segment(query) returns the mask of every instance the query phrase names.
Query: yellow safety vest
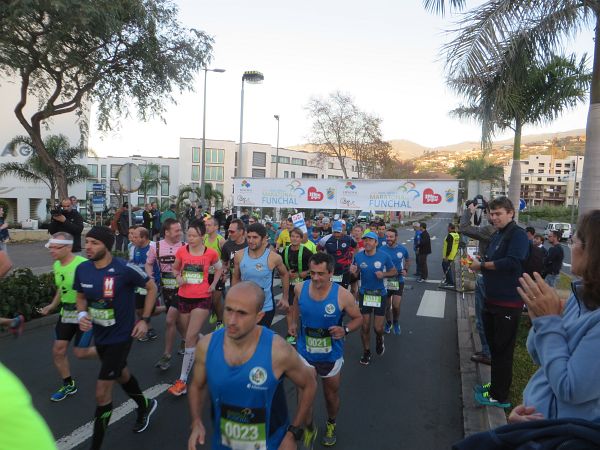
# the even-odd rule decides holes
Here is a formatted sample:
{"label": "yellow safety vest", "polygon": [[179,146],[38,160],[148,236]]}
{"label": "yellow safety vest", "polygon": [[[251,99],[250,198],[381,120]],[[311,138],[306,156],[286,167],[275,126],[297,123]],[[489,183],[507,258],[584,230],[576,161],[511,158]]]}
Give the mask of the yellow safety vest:
{"label": "yellow safety vest", "polygon": [[[448,234],[453,237],[453,242],[450,254],[449,254],[447,259],[451,261],[452,260],[454,260],[458,252],[459,243],[460,239],[460,235],[456,232],[452,232]],[[448,240],[444,239],[442,257],[445,258],[447,253],[447,241]]]}

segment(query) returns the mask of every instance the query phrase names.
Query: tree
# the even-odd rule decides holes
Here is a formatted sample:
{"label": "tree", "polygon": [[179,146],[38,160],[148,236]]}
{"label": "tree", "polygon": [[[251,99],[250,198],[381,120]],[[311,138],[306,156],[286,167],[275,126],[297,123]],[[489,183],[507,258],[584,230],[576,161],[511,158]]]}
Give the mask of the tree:
{"label": "tree", "polygon": [[[33,148],[43,163],[54,173],[60,198],[67,195],[67,181],[65,172],[58,160],[53,159],[42,138],[42,129],[53,117],[73,112],[79,116],[83,142],[87,125],[86,110],[91,102],[96,103],[99,129],[109,130],[114,119],[128,113],[131,103],[135,106],[138,116],[144,120],[151,116],[161,116],[165,109],[164,103],[172,100],[171,91],[192,89],[195,73],[210,61],[212,39],[200,31],[182,28],[177,19],[177,8],[168,0],[130,0],[124,1],[98,0],[91,2],[76,0],[64,0],[27,2],[11,0],[0,3],[0,70],[9,77],[20,79],[20,98],[15,108],[15,115],[30,137]],[[25,107],[32,103],[38,104],[37,111],[29,118],[25,118]]]}
{"label": "tree", "polygon": [[[50,156],[62,166],[67,186],[86,180],[90,175],[86,166],[75,162],[88,152],[80,147],[71,147],[65,135],[52,135],[45,138],[44,145]],[[57,204],[56,194],[58,182],[55,172],[41,159],[38,153],[33,152],[24,163],[13,162],[0,164],[0,177],[12,175],[26,182],[43,183],[49,188],[51,205]],[[33,143],[30,137],[18,136],[9,142],[8,147],[13,150],[20,146],[27,146],[33,148]],[[60,199],[67,198],[69,194],[65,193]]]}
{"label": "tree", "polygon": [[146,204],[148,194],[155,190],[158,192],[163,182],[169,183],[170,179],[168,175],[164,175],[162,174],[160,165],[154,163],[150,163],[140,167],[141,181],[139,192],[143,194],[144,198],[144,204]]}
{"label": "tree", "polygon": [[[514,54],[518,49],[512,44],[515,35],[521,36],[529,42],[536,53],[548,59],[551,54],[560,49],[565,40],[574,40],[579,31],[593,24],[595,31],[593,64],[590,91],[590,106],[587,120],[585,162],[582,179],[579,214],[583,214],[592,209],[600,209],[600,177],[596,176],[600,171],[600,125],[600,49],[600,0],[496,0],[487,2],[464,15],[458,26],[458,36],[447,46],[450,69],[454,74],[473,75],[485,70],[491,61],[499,61]],[[441,12],[444,6],[449,5],[463,9],[467,1],[453,0],[424,0],[425,6],[434,11]]]}
{"label": "tree", "polygon": [[478,183],[478,193],[480,192],[479,183],[482,181],[499,182],[503,183],[504,179],[504,173],[503,168],[499,165],[492,163],[489,159],[486,152],[484,152],[478,157],[465,159],[458,165],[450,169],[449,173],[459,179],[463,179],[467,183],[472,180],[476,180]]}
{"label": "tree", "polygon": [[[201,198],[202,191],[199,186],[184,185],[179,187],[179,192],[175,203],[178,211],[178,215],[182,215],[187,203],[189,206],[189,201],[195,200]],[[214,189],[211,183],[205,183],[204,190],[204,199],[207,205],[206,209],[210,210],[214,202],[216,206],[224,201],[224,196],[221,192]]]}
{"label": "tree", "polygon": [[579,62],[574,55],[567,57],[552,54],[547,58],[535,55],[534,50],[526,40],[518,38],[518,42],[509,44],[516,50],[502,58],[496,65],[477,75],[460,73],[457,77],[449,80],[450,87],[466,98],[469,103],[452,111],[453,116],[473,118],[482,124],[482,146],[489,151],[492,138],[496,131],[510,129],[514,132],[513,157],[509,187],[509,197],[515,206],[519,203],[521,184],[520,144],[523,125],[529,124],[536,125],[553,121],[565,110],[584,100],[591,78],[586,68],[586,59],[585,54]]}
{"label": "tree", "polygon": [[311,99],[306,109],[312,122],[311,143],[319,148],[319,152],[315,162],[322,165],[329,157],[336,158],[339,162],[345,178],[349,178],[347,164],[348,159],[354,159],[357,165],[358,179],[365,175],[376,176],[381,172],[383,165],[390,157],[391,147],[388,143],[383,141],[381,129],[382,120],[378,117],[362,111],[355,105],[352,96],[337,91],[330,94],[327,100],[316,98]]}

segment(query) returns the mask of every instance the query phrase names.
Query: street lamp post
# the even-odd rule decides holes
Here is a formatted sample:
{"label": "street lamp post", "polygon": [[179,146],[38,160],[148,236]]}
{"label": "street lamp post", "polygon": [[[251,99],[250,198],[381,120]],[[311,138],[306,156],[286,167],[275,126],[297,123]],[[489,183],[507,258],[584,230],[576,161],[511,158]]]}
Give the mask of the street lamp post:
{"label": "street lamp post", "polygon": [[206,123],[206,115],[207,81],[207,71],[221,73],[225,72],[225,69],[213,69],[203,68],[205,73],[204,86],[203,109],[203,117],[202,140],[202,146],[200,172],[200,203],[202,204],[204,200],[205,185],[205,155],[206,147],[205,143],[206,139],[205,137]]}
{"label": "street lamp post", "polygon": [[[255,71],[245,71],[242,77],[241,96],[240,130],[240,136],[238,156],[238,170],[237,177],[244,177],[243,166],[243,124],[244,102],[244,83],[246,82],[250,84],[260,84],[264,80],[264,76],[261,72]],[[241,205],[238,209],[238,217],[242,216],[241,215]]]}
{"label": "street lamp post", "polygon": [[573,224],[574,222],[575,199],[575,198],[577,190],[576,182],[577,184],[577,176],[578,166],[579,154],[576,154],[575,169],[574,178],[573,193],[571,209],[571,218],[570,223]]}
{"label": "street lamp post", "polygon": [[274,115],[274,117],[277,121],[277,135],[276,154],[276,178],[278,178],[279,157],[279,140],[280,120],[280,116],[278,115]]}

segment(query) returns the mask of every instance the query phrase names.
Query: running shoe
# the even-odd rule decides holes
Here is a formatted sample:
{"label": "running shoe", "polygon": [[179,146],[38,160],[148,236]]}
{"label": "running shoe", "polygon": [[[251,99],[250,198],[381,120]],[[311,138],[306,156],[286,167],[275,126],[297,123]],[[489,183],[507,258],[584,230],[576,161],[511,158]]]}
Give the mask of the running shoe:
{"label": "running shoe", "polygon": [[326,423],[326,430],[321,442],[324,446],[330,447],[335,445],[337,440],[336,435],[336,423],[330,423],[328,420]]}
{"label": "running shoe", "polygon": [[474,395],[475,401],[481,405],[486,406],[493,406],[506,409],[511,407],[511,403],[507,401],[502,402],[495,399],[491,396],[489,390],[484,392],[475,392]]}
{"label": "running shoe", "polygon": [[225,327],[224,326],[224,325],[222,321],[217,321],[215,325],[215,331],[218,330]]}
{"label": "running shoe", "polygon": [[473,387],[474,392],[482,394],[485,392],[488,392],[491,386],[491,382],[486,383],[481,385],[478,384]]}
{"label": "running shoe", "polygon": [[297,342],[296,339],[296,337],[291,335],[287,335],[285,339],[290,345],[295,346]]}
{"label": "running shoe", "polygon": [[367,351],[364,351],[363,355],[360,360],[360,364],[365,365],[369,365],[371,358],[371,353],[368,349]]}
{"label": "running shoe", "polygon": [[390,334],[391,332],[392,327],[392,323],[388,321],[388,323],[387,321],[384,327],[384,330],[386,334]]}
{"label": "running shoe", "polygon": [[401,328],[398,322],[397,322],[393,324],[393,330],[395,335],[401,335]]}
{"label": "running shoe", "polygon": [[76,393],[78,389],[74,381],[71,381],[69,384],[61,386],[55,393],[51,395],[50,400],[56,402],[62,401],[64,399],[68,396]]}
{"label": "running shoe", "polygon": [[216,323],[218,319],[216,313],[213,311],[212,311],[209,318],[209,322],[210,324],[214,324]]}
{"label": "running shoe", "polygon": [[312,425],[313,426],[304,428],[303,435],[303,443],[305,448],[309,450],[312,450],[314,446],[314,443],[317,437],[318,432],[318,428],[316,426]]}
{"label": "running shoe", "polygon": [[138,342],[147,342],[149,339],[148,333],[147,333],[143,336],[139,338],[138,337]]}
{"label": "running shoe", "polygon": [[383,355],[385,351],[384,338],[383,336],[376,336],[376,354],[379,356]]}
{"label": "running shoe", "polygon": [[147,334],[147,338],[151,340],[156,340],[158,336],[156,332],[153,328],[152,328],[148,330]]}
{"label": "running shoe", "polygon": [[168,390],[169,393],[175,396],[179,396],[183,395],[187,393],[187,384],[182,380],[178,379]]}
{"label": "running shoe", "polygon": [[25,319],[23,315],[19,314],[13,318],[11,323],[9,327],[9,330],[14,336],[16,338],[22,335],[24,327]]}
{"label": "running shoe", "polygon": [[179,355],[184,355],[185,353],[185,340],[181,340],[179,349],[177,353]]}
{"label": "running shoe", "polygon": [[148,427],[150,420],[151,415],[154,413],[157,407],[158,403],[156,399],[148,399],[148,406],[143,410],[141,412],[139,407],[138,410],[138,416],[133,428],[133,432],[137,433],[141,433]]}
{"label": "running shoe", "polygon": [[163,354],[159,360],[155,365],[155,367],[159,368],[161,371],[165,371],[170,368],[171,362],[170,364],[171,359],[170,355]]}

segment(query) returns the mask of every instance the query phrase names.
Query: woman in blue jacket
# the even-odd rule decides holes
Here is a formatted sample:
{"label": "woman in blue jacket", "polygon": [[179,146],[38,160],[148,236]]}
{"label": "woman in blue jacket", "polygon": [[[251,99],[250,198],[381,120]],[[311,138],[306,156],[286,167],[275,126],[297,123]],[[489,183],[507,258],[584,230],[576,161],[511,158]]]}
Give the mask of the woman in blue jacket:
{"label": "woman in blue jacket", "polygon": [[524,403],[513,410],[509,418],[511,423],[542,419],[578,418],[592,420],[600,418],[600,359],[597,352],[600,347],[600,233],[600,210],[593,210],[584,215],[579,222],[576,235],[570,243],[572,264],[571,271],[582,279],[571,284],[573,292],[565,304],[561,302],[555,290],[547,285],[539,274],[535,273],[535,280],[525,274],[520,280],[519,293],[527,305],[532,324],[527,343],[527,348],[533,359],[540,367],[527,384],[523,395]]}

